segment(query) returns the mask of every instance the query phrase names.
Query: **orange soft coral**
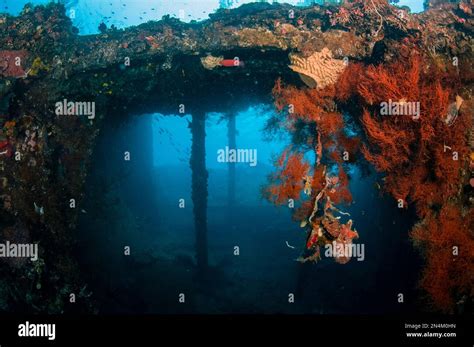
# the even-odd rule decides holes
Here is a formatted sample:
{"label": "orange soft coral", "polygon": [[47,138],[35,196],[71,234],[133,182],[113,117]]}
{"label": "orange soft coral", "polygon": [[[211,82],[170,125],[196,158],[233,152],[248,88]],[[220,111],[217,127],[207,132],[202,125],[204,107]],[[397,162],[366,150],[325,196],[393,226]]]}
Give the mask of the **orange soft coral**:
{"label": "orange soft coral", "polygon": [[276,162],[277,172],[271,176],[271,184],[266,190],[266,195],[270,201],[279,205],[287,203],[289,199],[298,200],[300,199],[300,194],[304,187],[303,179],[307,175],[309,168],[309,164],[303,160],[303,153],[294,153],[287,149],[282,154]]}
{"label": "orange soft coral", "polygon": [[[285,119],[287,130],[292,134],[294,146],[299,145],[300,149],[288,148],[276,162],[277,172],[270,177],[270,183],[266,190],[266,197],[275,204],[284,204],[290,199],[298,200],[303,197],[301,204],[295,211],[294,216],[308,232],[306,247],[311,254],[300,259],[302,262],[319,259],[319,246],[329,243],[341,233],[344,229],[338,218],[334,217],[332,213],[341,213],[334,205],[345,203],[349,203],[353,200],[348,187],[349,180],[343,165],[343,152],[351,156],[355,156],[359,146],[359,140],[347,136],[344,130],[344,117],[337,109],[335,100],[336,90],[335,86],[329,86],[323,89],[300,89],[290,86],[284,86],[278,80],[273,90],[276,107]],[[304,162],[302,152],[312,152],[315,158],[315,164],[311,167]]]}
{"label": "orange soft coral", "polygon": [[430,296],[431,301],[435,307],[445,312],[453,312],[456,302],[464,297],[474,297],[474,290],[472,283],[474,276],[474,236],[472,232],[474,228],[474,211],[463,214],[457,205],[447,204],[438,213],[430,212],[426,219],[415,226],[411,232],[411,236],[416,245],[423,247],[426,263],[420,284]]}
{"label": "orange soft coral", "polygon": [[[453,118],[450,114],[459,89],[459,77],[454,76],[450,70],[441,71],[425,57],[417,52],[403,55],[396,62],[367,67],[360,63],[349,65],[342,73],[337,84],[321,90],[283,86],[279,80],[273,91],[276,109],[289,111],[285,118],[287,128],[303,149],[313,151],[316,158],[313,168],[292,163],[298,174],[279,176],[279,183],[269,187],[277,203],[290,196],[300,196],[305,184],[298,177],[302,171],[312,170],[310,194],[295,212],[294,217],[308,227],[308,238],[306,247],[314,252],[302,261],[319,259],[319,245],[338,239],[344,227],[332,213],[341,213],[334,205],[351,201],[347,175],[342,164],[341,152],[351,153],[352,162],[359,148],[360,140],[346,136],[344,118],[338,110],[338,104],[351,110],[353,116],[360,112],[360,124],[366,135],[366,140],[361,151],[367,160],[380,172],[384,173],[384,189],[396,199],[403,201],[403,206],[414,205],[421,221],[411,231],[411,238],[424,251],[426,263],[420,283],[431,299],[435,307],[446,312],[453,312],[456,302],[474,297],[472,281],[474,277],[474,211],[462,206],[461,187],[467,176],[463,174],[469,163],[468,131],[473,113],[465,107]],[[417,112],[412,114],[382,112],[382,105],[393,102],[403,106],[416,105]],[[345,233],[354,237],[359,234],[351,230],[352,222]],[[329,167],[337,169],[337,176],[326,171]],[[459,255],[453,255],[453,247],[458,247]]]}
{"label": "orange soft coral", "polygon": [[[347,68],[342,78],[354,79],[350,72],[360,74],[357,79],[359,83],[352,95],[364,108],[361,120],[367,136],[367,143],[362,150],[365,157],[379,171],[387,173],[385,189],[397,199],[408,199],[415,204],[422,218],[427,211],[427,207],[442,203],[458,189],[460,170],[464,164],[462,160],[455,160],[468,154],[468,149],[465,132],[469,119],[468,114],[461,115],[453,126],[448,126],[444,120],[450,101],[455,96],[449,86],[442,86],[435,72],[421,69],[421,57],[417,53],[406,60],[388,65],[370,66],[363,71],[358,64]],[[381,104],[390,100],[405,102],[419,102],[420,108],[419,117],[403,115],[381,115]],[[434,185],[439,193],[432,197]],[[447,153],[445,145],[451,148]],[[343,99],[349,98],[344,94]]]}
{"label": "orange soft coral", "polygon": [[[448,108],[455,98],[458,85],[455,77],[444,74],[435,68],[435,64],[422,64],[421,54],[414,54],[403,60],[387,65],[370,66],[364,69],[358,64],[349,66],[340,77],[338,101],[347,102],[354,99],[363,109],[361,121],[367,140],[362,149],[364,156],[379,171],[385,173],[384,187],[395,199],[414,204],[421,221],[412,231],[411,236],[415,243],[424,250],[426,264],[420,284],[429,295],[435,307],[447,312],[452,312],[459,296],[473,297],[474,260],[473,221],[473,211],[461,212],[464,208],[459,197],[463,180],[463,170],[467,165],[469,150],[467,132],[472,114],[465,109],[458,114],[454,123],[447,122]],[[420,102],[420,117],[412,117],[405,115],[381,115],[381,104],[390,100]],[[453,256],[453,246],[459,246],[459,256]],[[357,87],[350,89],[355,80]]]}

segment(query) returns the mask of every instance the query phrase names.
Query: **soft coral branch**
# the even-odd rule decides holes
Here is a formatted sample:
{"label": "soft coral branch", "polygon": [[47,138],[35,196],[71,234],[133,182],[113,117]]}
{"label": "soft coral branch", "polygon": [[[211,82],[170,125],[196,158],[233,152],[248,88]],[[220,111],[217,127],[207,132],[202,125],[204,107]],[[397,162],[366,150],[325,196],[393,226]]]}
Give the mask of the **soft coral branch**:
{"label": "soft coral branch", "polygon": [[[339,235],[345,234],[344,240],[339,242],[347,244],[358,235],[355,231],[346,232],[352,228],[352,222],[344,225],[333,213],[345,214],[334,205],[352,202],[352,196],[348,188],[349,180],[342,164],[342,152],[346,151],[355,157],[360,141],[347,136],[344,130],[344,117],[337,109],[335,98],[337,91],[335,86],[329,86],[323,89],[298,89],[292,86],[285,86],[278,80],[273,90],[277,110],[281,111],[281,116],[285,118],[287,129],[291,134],[293,139],[298,139],[301,149],[295,149],[296,143],[285,151],[276,162],[277,172],[270,177],[270,183],[266,190],[266,197],[275,204],[284,204],[289,199],[302,200],[300,207],[296,209],[294,216],[307,231],[306,251],[310,255],[305,255],[300,258],[302,262],[318,260],[320,252],[319,247],[338,239]],[[312,168],[304,162],[302,151],[310,151],[315,158],[315,162]],[[348,259],[335,258],[338,263],[346,263]]]}

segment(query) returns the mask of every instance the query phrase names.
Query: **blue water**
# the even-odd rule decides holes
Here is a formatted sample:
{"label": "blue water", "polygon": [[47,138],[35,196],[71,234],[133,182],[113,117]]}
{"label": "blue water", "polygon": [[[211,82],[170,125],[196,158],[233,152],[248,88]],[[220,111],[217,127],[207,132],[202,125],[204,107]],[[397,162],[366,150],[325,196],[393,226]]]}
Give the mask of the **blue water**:
{"label": "blue water", "polygon": [[[154,115],[153,132],[155,137],[154,146],[154,166],[160,166],[177,164],[188,161],[191,148],[191,134],[188,132],[173,133],[173,129],[185,128],[191,119],[191,115],[186,115],[181,117],[177,116],[170,117],[158,114]],[[254,148],[258,150],[258,163],[262,165],[272,165],[276,155],[280,154],[288,142],[288,138],[277,143],[274,140],[271,145],[265,139],[263,132],[266,124],[273,112],[267,107],[265,110],[262,105],[257,105],[241,111],[237,115],[237,128],[240,129],[237,135],[237,142],[240,148]],[[207,167],[213,169],[221,166],[216,160],[218,150],[224,148],[227,144],[227,122],[224,114],[216,113],[209,113],[206,123],[206,131],[208,138],[213,140],[206,143],[206,150],[210,154],[207,158],[206,163]],[[237,163],[236,166],[247,165],[247,164]]]}

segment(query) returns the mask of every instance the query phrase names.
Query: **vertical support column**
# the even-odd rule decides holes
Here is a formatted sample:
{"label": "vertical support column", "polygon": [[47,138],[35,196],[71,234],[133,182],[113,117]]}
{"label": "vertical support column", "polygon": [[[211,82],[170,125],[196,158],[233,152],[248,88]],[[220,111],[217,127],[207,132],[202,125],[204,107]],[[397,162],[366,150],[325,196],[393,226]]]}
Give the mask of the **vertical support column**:
{"label": "vertical support column", "polygon": [[[228,206],[230,207],[230,211],[232,211],[232,207],[234,207],[235,201],[236,177],[236,171],[235,162],[229,162],[228,165]],[[236,149],[236,117],[235,113],[228,114],[228,143],[229,149]]]}
{"label": "vertical support column", "polygon": [[208,174],[205,162],[205,112],[193,114],[190,125],[192,137],[192,145],[190,161],[190,165],[192,172],[192,193],[194,220],[196,236],[196,256],[198,273],[202,274],[206,272],[208,264],[207,231],[207,201],[208,193],[207,189],[208,181]]}

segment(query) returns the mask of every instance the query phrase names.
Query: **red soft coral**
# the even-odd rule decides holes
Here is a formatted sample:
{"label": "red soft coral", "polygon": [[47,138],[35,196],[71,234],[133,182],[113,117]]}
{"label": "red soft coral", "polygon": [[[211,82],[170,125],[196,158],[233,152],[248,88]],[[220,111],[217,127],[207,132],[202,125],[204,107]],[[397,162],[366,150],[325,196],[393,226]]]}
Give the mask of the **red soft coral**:
{"label": "red soft coral", "polygon": [[426,263],[420,284],[430,296],[431,301],[437,309],[447,312],[452,312],[457,301],[462,300],[463,296],[474,297],[474,290],[472,283],[474,276],[474,238],[471,231],[474,230],[474,214],[472,209],[469,213],[463,214],[457,205],[447,204],[437,213],[431,212],[424,221],[416,225],[411,232],[411,236],[415,243],[423,248]]}
{"label": "red soft coral", "polygon": [[307,175],[309,168],[309,164],[305,162],[301,153],[293,153],[288,149],[284,151],[276,162],[277,172],[272,175],[270,185],[266,190],[266,195],[268,199],[274,203],[279,205],[287,203],[289,199],[299,200],[301,192],[304,186],[303,179]]}
{"label": "red soft coral", "polygon": [[[411,237],[425,252],[426,265],[420,282],[437,308],[447,312],[453,311],[456,301],[462,294],[472,297],[474,272],[473,210],[462,213],[463,208],[459,194],[463,180],[463,169],[467,164],[469,149],[467,133],[472,113],[462,109],[453,124],[447,124],[448,107],[455,98],[455,90],[459,87],[456,79],[437,70],[435,64],[426,64],[427,68],[422,68],[420,54],[413,54],[407,58],[387,65],[383,64],[362,69],[360,64],[349,66],[340,77],[340,96],[335,95],[340,101],[347,102],[353,98],[363,109],[361,121],[367,140],[362,149],[364,156],[379,171],[386,174],[384,187],[394,198],[415,204],[418,216],[423,220],[412,230]],[[420,117],[381,115],[380,110],[381,102],[402,100],[420,102]],[[461,253],[453,258],[452,250],[457,244]],[[350,89],[351,84],[357,87]]]}

